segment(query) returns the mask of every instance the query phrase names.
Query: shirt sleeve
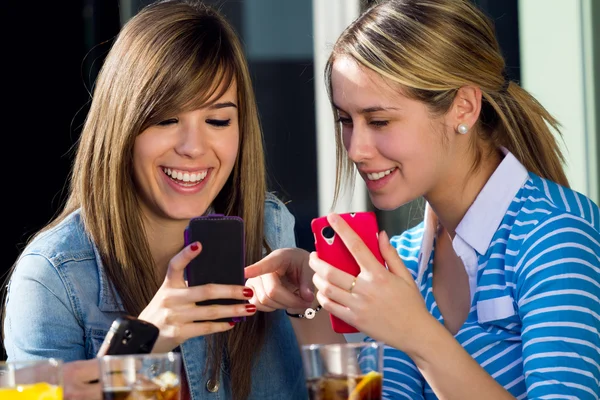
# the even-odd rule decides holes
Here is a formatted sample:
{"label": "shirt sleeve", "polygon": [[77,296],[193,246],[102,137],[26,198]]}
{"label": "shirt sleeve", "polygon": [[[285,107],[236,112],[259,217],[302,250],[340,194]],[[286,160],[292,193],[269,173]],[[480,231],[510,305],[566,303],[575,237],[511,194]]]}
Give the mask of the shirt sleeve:
{"label": "shirt sleeve", "polygon": [[7,354],[8,360],[21,360],[40,359],[53,357],[66,361],[85,359],[84,331],[76,316],[65,286],[58,272],[49,260],[41,255],[23,255],[18,262],[9,284],[4,323],[4,343]]}
{"label": "shirt sleeve", "polygon": [[523,369],[528,399],[557,398],[598,399],[600,392],[600,298],[600,234],[585,220],[569,214],[550,216],[539,224],[524,240],[515,271],[517,275],[516,299],[522,324]]}

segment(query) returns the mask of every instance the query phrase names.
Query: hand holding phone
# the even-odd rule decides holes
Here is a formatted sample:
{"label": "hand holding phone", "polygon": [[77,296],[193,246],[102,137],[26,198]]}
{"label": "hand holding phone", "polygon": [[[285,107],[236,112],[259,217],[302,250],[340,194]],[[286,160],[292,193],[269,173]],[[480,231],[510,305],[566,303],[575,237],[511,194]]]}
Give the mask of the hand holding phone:
{"label": "hand holding phone", "polygon": [[[356,277],[360,272],[360,267],[354,257],[350,252],[342,240],[335,232],[327,220],[327,217],[323,216],[312,220],[311,227],[315,240],[315,247],[318,257],[322,260],[337,268]],[[381,264],[385,267],[385,262],[379,248],[378,237],[379,231],[375,213],[371,212],[356,212],[339,214],[342,219],[354,230]],[[338,333],[355,333],[359,331],[344,321],[333,315],[330,316],[332,329]]]}
{"label": "hand holding phone", "polygon": [[[188,265],[185,270],[188,286],[194,286],[207,284],[244,285],[245,281],[244,275],[245,259],[244,221],[240,218],[235,216],[226,216],[219,214],[211,214],[211,215],[194,218],[189,223],[185,231],[185,245],[198,241],[202,246],[202,251]],[[199,306],[214,305],[229,305],[245,303],[245,300],[231,299],[214,299],[195,303]],[[239,318],[226,318],[214,320],[218,322],[225,322],[242,320],[246,317]]]}
{"label": "hand holding phone", "polygon": [[116,319],[112,324],[98,352],[97,357],[109,355],[146,354],[151,352],[159,334],[159,329],[154,325],[146,321],[140,320],[131,316],[125,315]]}

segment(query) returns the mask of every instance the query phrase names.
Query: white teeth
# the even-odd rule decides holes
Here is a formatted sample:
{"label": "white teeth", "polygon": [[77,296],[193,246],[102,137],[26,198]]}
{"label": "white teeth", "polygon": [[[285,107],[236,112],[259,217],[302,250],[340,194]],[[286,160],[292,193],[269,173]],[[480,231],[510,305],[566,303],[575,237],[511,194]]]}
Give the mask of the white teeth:
{"label": "white teeth", "polygon": [[395,169],[395,167],[384,171],[379,172],[369,173],[367,174],[367,178],[372,181],[375,181],[380,179],[388,175],[394,171]]}
{"label": "white teeth", "polygon": [[202,171],[195,173],[180,171],[173,170],[169,168],[163,168],[163,172],[174,180],[180,181],[192,185],[198,183],[205,179],[207,175],[207,170]]}

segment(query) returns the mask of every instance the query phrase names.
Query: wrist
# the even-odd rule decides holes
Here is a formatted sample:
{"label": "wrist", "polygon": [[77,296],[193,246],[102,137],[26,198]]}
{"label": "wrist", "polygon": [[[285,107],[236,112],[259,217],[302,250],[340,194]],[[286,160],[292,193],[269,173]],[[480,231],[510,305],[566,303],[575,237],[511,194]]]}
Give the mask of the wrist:
{"label": "wrist", "polygon": [[415,339],[408,341],[409,344],[404,351],[415,363],[419,367],[421,368],[430,363],[439,355],[440,349],[448,349],[457,344],[454,338],[441,322],[436,319],[430,314],[426,313],[417,323],[413,324],[413,329],[410,335]]}
{"label": "wrist", "polygon": [[322,306],[318,302],[317,304],[307,308],[303,309],[286,309],[285,311],[288,316],[293,318],[302,319],[313,319],[320,310],[321,312]]}

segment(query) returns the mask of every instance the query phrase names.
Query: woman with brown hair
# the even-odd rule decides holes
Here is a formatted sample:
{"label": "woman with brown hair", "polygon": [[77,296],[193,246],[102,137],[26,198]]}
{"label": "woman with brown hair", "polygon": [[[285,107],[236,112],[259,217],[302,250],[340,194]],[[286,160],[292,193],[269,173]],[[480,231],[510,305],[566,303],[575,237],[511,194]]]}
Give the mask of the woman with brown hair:
{"label": "woman with brown hair", "polygon": [[[278,199],[266,192],[262,137],[252,86],[241,43],[228,23],[214,10],[194,0],[158,1],[144,8],[123,27],[107,57],[95,85],[92,102],[78,146],[70,181],[70,191],[64,210],[29,242],[14,266],[8,287],[4,325],[4,341],[9,361],[53,357],[68,361],[94,358],[113,320],[124,313],[137,316],[161,328],[153,352],[181,351],[191,399],[306,399],[306,393],[296,338],[287,316],[283,312],[257,313],[255,305],[196,306],[196,302],[219,298],[247,300],[254,295],[249,287],[222,285],[187,287],[183,271],[188,262],[203,250],[197,242],[184,247],[184,230],[190,219],[211,212],[244,218],[246,263],[255,263],[272,249],[295,246],[292,215]],[[94,379],[92,375],[80,373],[66,382],[66,397],[99,398],[99,386],[82,383]],[[247,317],[240,323],[213,322],[224,317]],[[308,302],[298,300],[296,306],[303,307]]]}
{"label": "woman with brown hair", "polygon": [[345,30],[335,44],[325,72],[337,125],[338,191],[347,176],[357,170],[365,182],[373,205],[381,210],[392,210],[422,196],[427,202],[424,222],[391,239],[382,231],[378,242],[388,268],[384,268],[343,220],[333,213],[327,218],[362,268],[356,278],[301,250],[280,250],[246,270],[249,277],[277,270],[278,274],[307,274],[310,266],[321,306],[376,340],[385,341],[384,396],[396,399],[525,399],[558,398],[599,399],[600,389],[600,212],[589,198],[570,189],[563,170],[561,153],[551,129],[558,130],[558,123],[528,92],[506,78],[505,65],[490,21],[468,0],[394,0],[377,2]]}

